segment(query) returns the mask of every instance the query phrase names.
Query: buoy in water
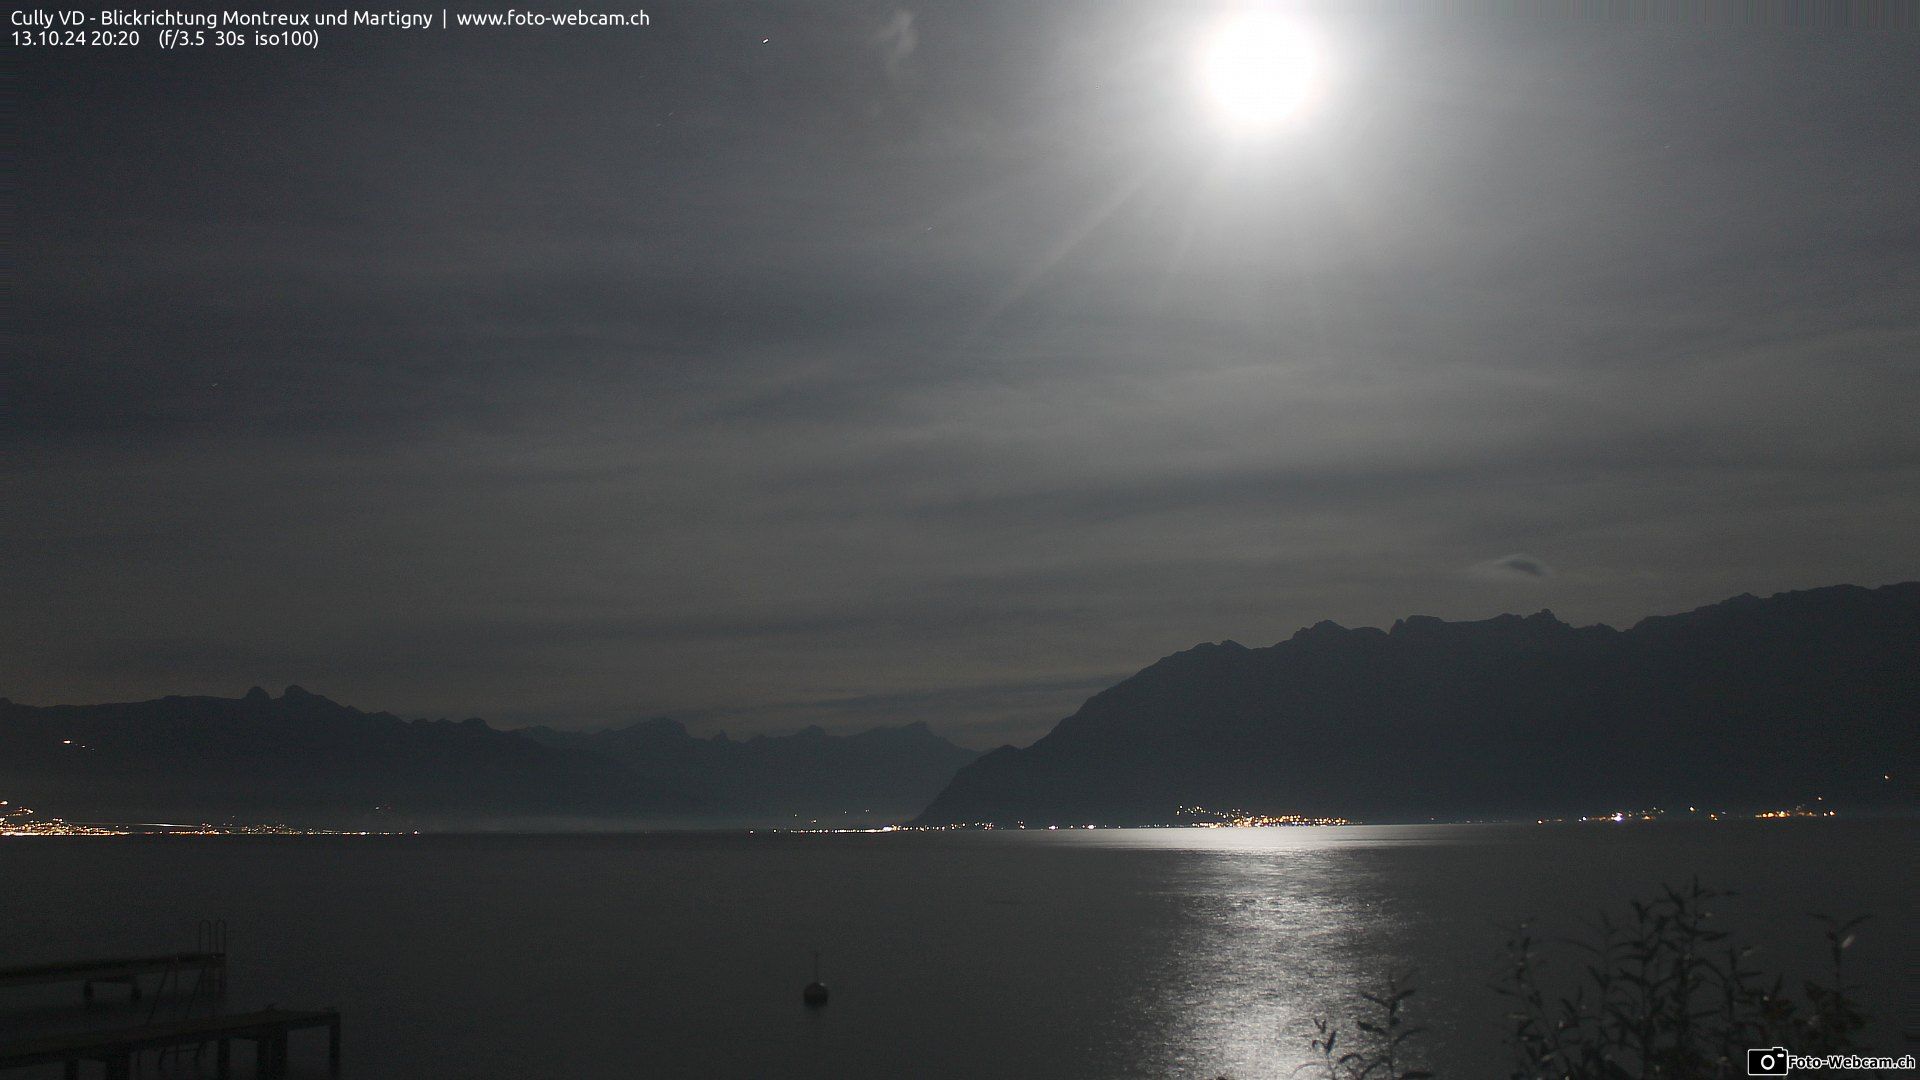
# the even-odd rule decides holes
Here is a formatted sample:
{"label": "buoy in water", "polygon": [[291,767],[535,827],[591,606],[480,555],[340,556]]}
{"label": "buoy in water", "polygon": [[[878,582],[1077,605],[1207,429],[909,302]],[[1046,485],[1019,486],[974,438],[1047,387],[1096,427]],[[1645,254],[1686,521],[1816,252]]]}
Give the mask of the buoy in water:
{"label": "buoy in water", "polygon": [[824,1006],[828,1001],[829,994],[827,986],[820,981],[819,968],[819,954],[816,950],[812,955],[813,959],[813,981],[806,985],[803,991],[803,1001],[809,1008],[816,1008]]}

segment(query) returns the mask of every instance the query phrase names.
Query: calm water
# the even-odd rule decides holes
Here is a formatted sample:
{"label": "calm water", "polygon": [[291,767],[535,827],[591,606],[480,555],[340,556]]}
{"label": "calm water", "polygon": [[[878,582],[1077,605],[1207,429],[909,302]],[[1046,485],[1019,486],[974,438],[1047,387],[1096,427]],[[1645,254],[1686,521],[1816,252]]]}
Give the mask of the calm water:
{"label": "calm water", "polygon": [[[494,1077],[1289,1077],[1304,1056],[1307,1018],[1350,1011],[1354,995],[1389,969],[1418,968],[1415,1020],[1432,1027],[1429,1058],[1450,1077],[1500,1076],[1499,1003],[1485,987],[1501,965],[1503,926],[1532,915],[1547,932],[1572,930],[1598,908],[1692,876],[1744,893],[1722,908],[1776,968],[1812,968],[1821,946],[1808,910],[1874,914],[1852,955],[1883,1049],[1902,1050],[1900,1030],[1913,1031],[1920,938],[1914,927],[1916,823],[1846,821],[1639,826],[1460,826],[929,834],[19,840],[0,843],[0,964],[190,946],[198,918],[225,917],[235,954],[228,1008],[340,1006],[345,1015],[346,1075],[357,1078]],[[74,987],[0,991],[0,1030],[72,1022]],[[814,947],[822,950],[832,1004],[812,1013],[798,1002]],[[295,1036],[296,1063],[323,1073],[324,1054]]]}

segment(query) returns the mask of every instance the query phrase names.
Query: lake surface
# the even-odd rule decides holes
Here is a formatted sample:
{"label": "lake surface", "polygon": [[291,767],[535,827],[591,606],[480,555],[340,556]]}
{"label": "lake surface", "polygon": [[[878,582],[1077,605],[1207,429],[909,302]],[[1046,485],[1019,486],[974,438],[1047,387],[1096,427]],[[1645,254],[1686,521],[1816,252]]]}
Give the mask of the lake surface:
{"label": "lake surface", "polygon": [[[1848,960],[1874,1018],[1873,1047],[1902,1053],[1920,996],[1913,822],[1792,821],[1693,824],[858,834],[18,839],[0,842],[0,965],[191,947],[197,920],[224,917],[232,932],[229,1008],[340,1006],[348,1076],[353,1078],[696,1077],[1293,1077],[1313,1015],[1353,1016],[1356,995],[1392,970],[1416,969],[1412,1017],[1431,1029],[1426,1054],[1447,1077],[1504,1076],[1499,1001],[1487,987],[1501,969],[1506,927],[1531,916],[1544,935],[1575,932],[1598,911],[1692,878],[1742,893],[1719,908],[1769,968],[1818,974],[1823,945],[1810,911],[1872,914]],[[0,990],[0,1034],[79,1021],[71,988]],[[812,950],[820,949],[832,1003],[816,1012],[800,1005]],[[294,1036],[296,1075],[324,1074],[324,1037]],[[99,1024],[140,1018],[132,1006],[107,1006],[88,1019]]]}

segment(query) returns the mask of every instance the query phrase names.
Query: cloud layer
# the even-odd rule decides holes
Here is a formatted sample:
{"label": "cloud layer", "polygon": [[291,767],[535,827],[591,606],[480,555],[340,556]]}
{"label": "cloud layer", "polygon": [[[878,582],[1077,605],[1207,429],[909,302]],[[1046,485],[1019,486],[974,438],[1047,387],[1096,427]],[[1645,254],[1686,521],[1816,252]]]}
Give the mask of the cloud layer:
{"label": "cloud layer", "polygon": [[451,38],[429,49],[366,34],[305,58],[24,57],[16,342],[4,397],[0,692],[25,701],[81,701],[300,683],[371,708],[589,723],[668,713],[738,730],[927,719],[966,742],[1032,738],[1100,682],[1200,640],[1270,641],[1321,618],[1380,624],[1413,612],[1472,618],[1546,600],[1566,619],[1622,622],[1743,592],[1912,577],[1920,534],[1916,272],[1916,71],[1895,35],[1751,26],[1650,27],[1569,20],[1326,14],[1345,88],[1296,142],[1228,153],[1193,115],[1183,50],[1200,17],[1190,7],[990,4],[776,13],[711,4],[660,11],[646,34]]}

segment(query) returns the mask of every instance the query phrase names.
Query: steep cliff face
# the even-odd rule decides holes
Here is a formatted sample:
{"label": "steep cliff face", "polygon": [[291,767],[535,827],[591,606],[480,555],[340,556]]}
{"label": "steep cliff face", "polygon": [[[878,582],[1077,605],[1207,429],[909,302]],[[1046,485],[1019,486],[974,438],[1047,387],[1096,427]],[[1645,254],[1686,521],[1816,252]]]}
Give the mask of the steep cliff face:
{"label": "steep cliff face", "polygon": [[1164,823],[1190,805],[1401,820],[1589,812],[1617,806],[1776,806],[1814,799],[1867,810],[1913,806],[1920,710],[1920,582],[1870,589],[1840,586],[1758,599],[1747,595],[1681,615],[1650,618],[1627,630],[1567,626],[1549,612],[1458,623],[1413,616],[1384,631],[1322,623],[1268,648],[1211,643],[1168,657],[1094,697],[1030,748],[996,750],[964,769],[920,818],[920,823]]}

